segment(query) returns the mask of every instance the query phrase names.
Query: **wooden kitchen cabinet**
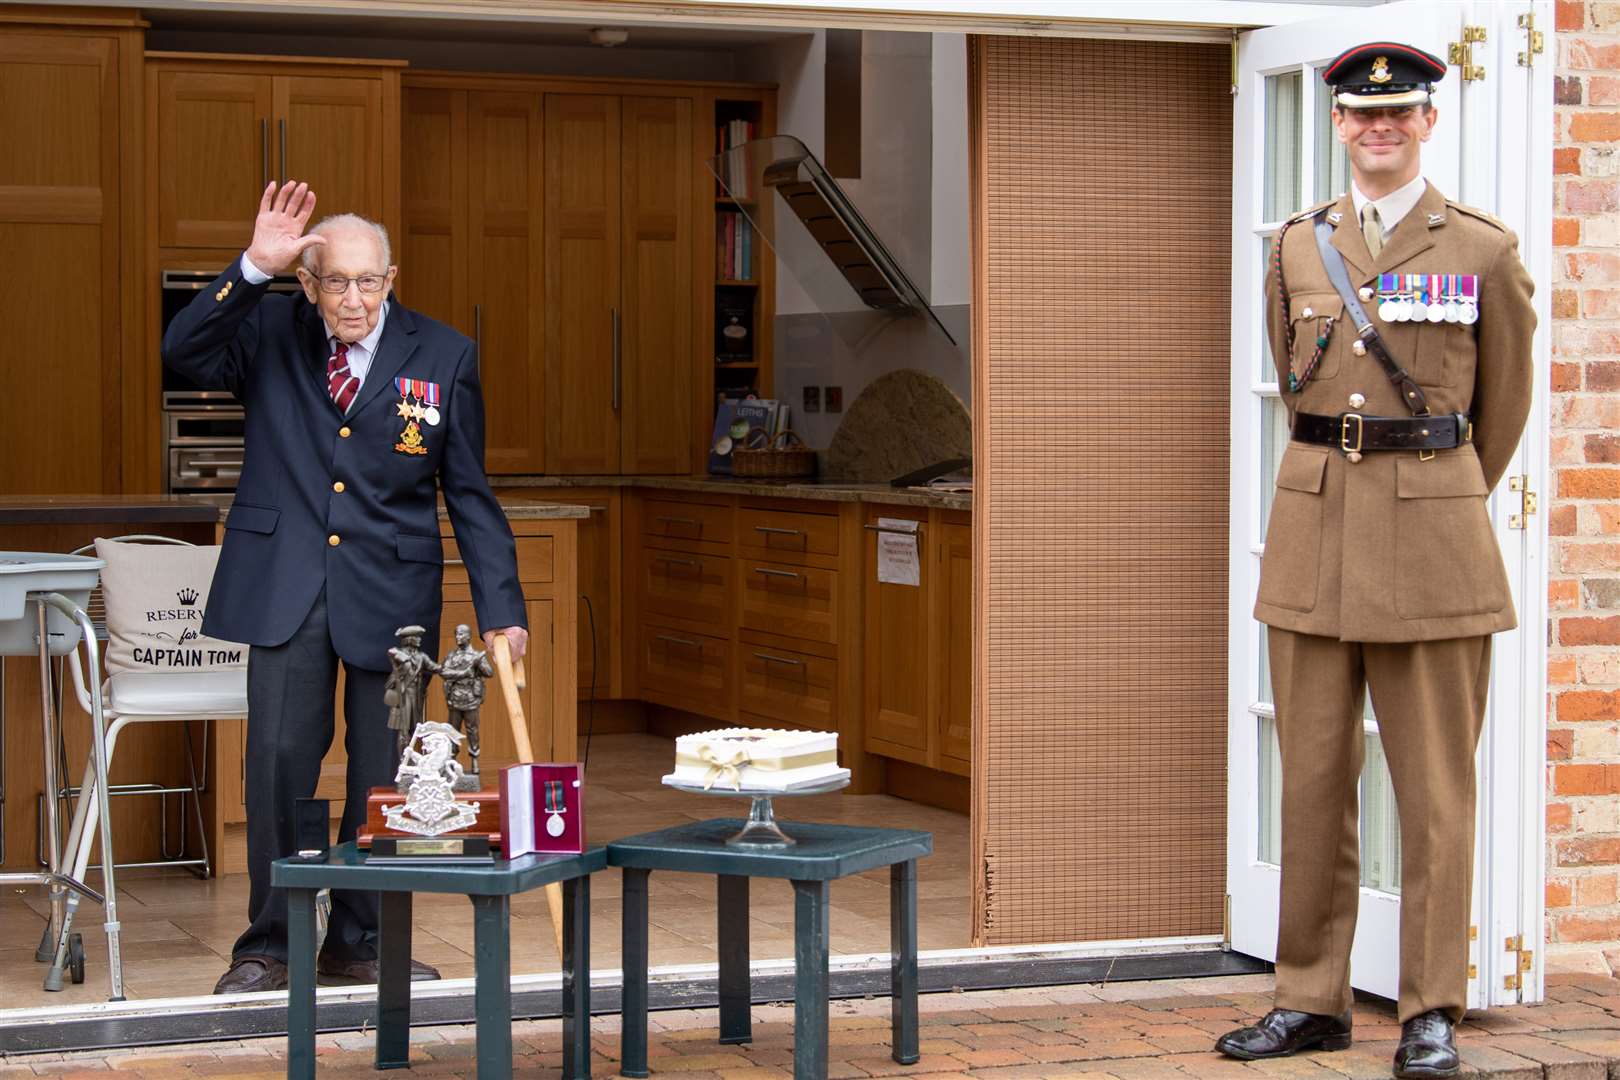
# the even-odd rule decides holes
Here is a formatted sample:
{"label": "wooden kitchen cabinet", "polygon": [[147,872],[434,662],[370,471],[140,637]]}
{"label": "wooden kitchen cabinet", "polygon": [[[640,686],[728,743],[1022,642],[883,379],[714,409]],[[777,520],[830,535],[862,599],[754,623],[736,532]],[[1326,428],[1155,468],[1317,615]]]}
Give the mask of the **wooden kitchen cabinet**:
{"label": "wooden kitchen cabinet", "polygon": [[865,746],[873,753],[965,776],[970,774],[972,759],[972,519],[963,512],[867,506],[866,525],[879,526],[881,518],[919,521],[919,584],[915,586],[877,581],[877,547],[880,531],[867,532],[864,593]]}
{"label": "wooden kitchen cabinet", "polygon": [[349,211],[379,221],[397,235],[398,197],[399,69],[402,61],[263,61],[252,57],[148,52],[147,89],[155,148],[149,167],[157,200],[156,243],[160,249],[242,249],[249,243],[259,195],[271,180],[307,180],[318,196],[317,217]]}
{"label": "wooden kitchen cabinet", "polygon": [[679,405],[691,399],[691,366],[681,361],[692,335],[692,177],[685,165],[692,141],[690,98],[549,93],[545,95],[545,282],[548,469],[571,474],[676,474],[690,471],[691,415]]}
{"label": "wooden kitchen cabinet", "polygon": [[141,339],[144,321],[128,284],[140,263],[136,239],[139,209],[139,145],[125,154],[123,130],[140,109],[140,25],[137,12],[96,14],[74,26],[49,25],[50,11],[0,11],[0,203],[0,238],[10,270],[0,300],[14,405],[0,429],[0,454],[6,462],[0,493],[113,494],[123,490],[132,448],[157,393],[120,358]]}
{"label": "wooden kitchen cabinet", "polygon": [[403,199],[402,272],[397,288],[406,303],[474,338],[485,402],[486,470],[493,475],[545,472],[544,308],[535,300],[542,292],[543,235],[541,115],[538,96],[503,91],[411,86],[405,88],[402,140]]}

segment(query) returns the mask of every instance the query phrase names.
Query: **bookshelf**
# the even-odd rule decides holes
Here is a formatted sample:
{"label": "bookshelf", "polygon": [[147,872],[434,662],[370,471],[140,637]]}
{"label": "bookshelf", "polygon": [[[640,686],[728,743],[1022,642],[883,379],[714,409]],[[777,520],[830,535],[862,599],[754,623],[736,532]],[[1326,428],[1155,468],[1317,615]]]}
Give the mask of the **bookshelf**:
{"label": "bookshelf", "polygon": [[[707,246],[703,301],[705,341],[700,353],[705,369],[696,381],[703,394],[693,426],[702,452],[694,456],[695,471],[703,471],[719,398],[752,394],[768,398],[773,390],[773,330],[775,291],[774,257],[749,220],[770,229],[771,202],[757,199],[761,193],[738,189],[736,198],[703,169],[704,210],[712,243]],[[707,133],[709,158],[742,141],[775,133],[775,89],[770,87],[741,86],[712,92]]]}

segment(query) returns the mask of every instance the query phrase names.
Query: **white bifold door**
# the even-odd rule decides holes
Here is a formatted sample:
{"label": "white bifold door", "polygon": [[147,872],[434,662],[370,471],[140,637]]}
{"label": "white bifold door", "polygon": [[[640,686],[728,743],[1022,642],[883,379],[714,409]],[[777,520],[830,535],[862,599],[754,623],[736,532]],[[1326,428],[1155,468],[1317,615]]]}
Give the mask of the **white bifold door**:
{"label": "white bifold door", "polygon": [[[1469,1003],[1473,1008],[1541,999],[1544,835],[1545,516],[1533,511],[1546,474],[1552,154],[1552,11],[1545,1],[1405,0],[1248,32],[1240,37],[1234,123],[1232,378],[1228,856],[1229,938],[1232,949],[1266,959],[1275,958],[1281,817],[1280,768],[1263,627],[1251,617],[1275,473],[1290,435],[1263,329],[1262,290],[1270,244],[1283,219],[1348,190],[1348,162],[1330,121],[1331,97],[1319,73],[1345,47],[1377,39],[1410,43],[1451,62],[1436,95],[1440,122],[1423,152],[1424,174],[1447,195],[1494,213],[1519,234],[1521,254],[1537,282],[1536,399],[1532,417],[1507,478],[1492,497],[1492,515],[1511,579],[1520,630],[1496,635],[1489,710],[1477,763],[1480,778]],[[1361,795],[1361,893],[1351,972],[1354,987],[1391,998],[1397,995],[1401,841],[1394,795],[1369,704]],[[1545,31],[1546,51],[1534,52],[1536,31]]]}

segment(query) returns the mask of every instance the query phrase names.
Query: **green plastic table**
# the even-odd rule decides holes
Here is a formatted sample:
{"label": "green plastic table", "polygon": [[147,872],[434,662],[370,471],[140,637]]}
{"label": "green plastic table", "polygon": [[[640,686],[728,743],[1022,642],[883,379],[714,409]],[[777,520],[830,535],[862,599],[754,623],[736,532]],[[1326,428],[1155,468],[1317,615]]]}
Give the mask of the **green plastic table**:
{"label": "green plastic table", "polygon": [[604,848],[594,847],[579,855],[528,855],[483,866],[370,864],[352,842],[334,846],[324,861],[276,860],[272,870],[272,885],[288,890],[289,997],[287,1074],[290,1080],[313,1080],[315,1073],[315,897],[323,887],[380,892],[379,959],[375,1068],[408,1068],[412,892],[468,894],[474,907],[477,1069],[480,1077],[511,1076],[510,897],[557,881],[563,883],[563,953],[562,957],[563,1077],[567,1080],[590,1077],[589,1002],[589,875],[607,864]]}
{"label": "green plastic table", "polygon": [[725,845],[744,824],[739,818],[697,822],[614,841],[607,846],[608,864],[623,868],[623,973],[621,1074],[628,1077],[647,1077],[648,879],[652,869],[717,874],[718,985],[720,1043],[737,1044],[751,1041],[748,893],[750,877],[787,878],[795,895],[795,1001],[794,1076],[800,1080],[826,1077],[828,1059],[829,1011],[829,887],[832,880],[884,866],[890,866],[892,1058],[903,1065],[918,1061],[916,860],[933,852],[930,832],[790,822],[781,827],[797,844],[772,850]]}

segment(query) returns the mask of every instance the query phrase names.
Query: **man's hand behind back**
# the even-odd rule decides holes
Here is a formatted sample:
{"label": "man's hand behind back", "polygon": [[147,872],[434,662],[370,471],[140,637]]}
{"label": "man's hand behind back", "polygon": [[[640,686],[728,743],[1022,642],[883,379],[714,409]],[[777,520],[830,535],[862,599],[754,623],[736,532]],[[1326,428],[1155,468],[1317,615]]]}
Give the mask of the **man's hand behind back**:
{"label": "man's hand behind back", "polygon": [[263,194],[247,256],[251,263],[265,273],[274,274],[283,272],[297,260],[308,247],[325,243],[324,236],[303,234],[315,206],[316,197],[306,183],[289,181],[278,190],[274,182],[268,185]]}

